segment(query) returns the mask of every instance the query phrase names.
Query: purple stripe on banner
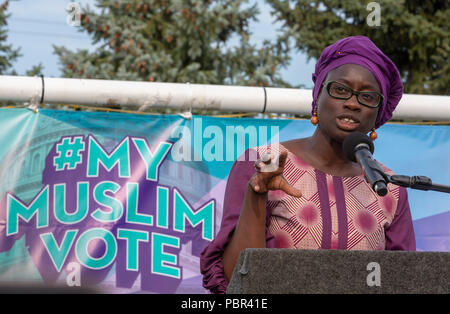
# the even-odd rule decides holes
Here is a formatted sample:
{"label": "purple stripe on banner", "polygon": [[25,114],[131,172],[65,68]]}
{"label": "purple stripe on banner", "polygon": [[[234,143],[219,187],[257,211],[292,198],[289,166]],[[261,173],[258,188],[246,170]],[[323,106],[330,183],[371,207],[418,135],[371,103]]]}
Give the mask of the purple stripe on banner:
{"label": "purple stripe on banner", "polygon": [[317,188],[318,188],[322,220],[323,228],[321,248],[324,249],[331,249],[331,233],[332,229],[331,218],[331,212],[329,202],[327,183],[326,179],[326,175],[322,172],[316,169],[315,170],[316,177],[317,183]]}
{"label": "purple stripe on banner", "polygon": [[342,178],[333,176],[333,183],[335,194],[337,210],[338,220],[338,249],[347,250],[348,234],[348,225],[346,207],[344,190],[343,185]]}

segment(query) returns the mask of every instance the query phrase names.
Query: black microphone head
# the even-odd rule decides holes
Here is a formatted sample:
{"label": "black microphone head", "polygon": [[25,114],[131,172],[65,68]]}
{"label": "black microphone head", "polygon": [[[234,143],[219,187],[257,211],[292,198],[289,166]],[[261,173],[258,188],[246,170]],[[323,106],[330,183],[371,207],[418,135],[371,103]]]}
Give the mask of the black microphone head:
{"label": "black microphone head", "polygon": [[345,154],[348,159],[354,162],[356,162],[355,154],[355,150],[358,145],[361,144],[367,144],[369,147],[370,152],[373,154],[374,150],[374,146],[372,140],[366,135],[362,133],[358,132],[351,132],[345,139],[343,143],[343,150]]}

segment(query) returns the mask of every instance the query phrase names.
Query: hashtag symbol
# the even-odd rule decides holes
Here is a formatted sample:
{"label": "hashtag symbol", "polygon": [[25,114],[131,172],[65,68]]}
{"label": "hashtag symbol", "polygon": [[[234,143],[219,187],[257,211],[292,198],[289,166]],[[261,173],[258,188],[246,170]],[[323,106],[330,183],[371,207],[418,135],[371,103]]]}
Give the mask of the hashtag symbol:
{"label": "hashtag symbol", "polygon": [[82,157],[81,152],[83,152],[85,148],[85,144],[82,137],[64,137],[56,146],[56,150],[58,155],[54,157],[54,164],[56,171],[69,170],[74,170],[82,161]]}

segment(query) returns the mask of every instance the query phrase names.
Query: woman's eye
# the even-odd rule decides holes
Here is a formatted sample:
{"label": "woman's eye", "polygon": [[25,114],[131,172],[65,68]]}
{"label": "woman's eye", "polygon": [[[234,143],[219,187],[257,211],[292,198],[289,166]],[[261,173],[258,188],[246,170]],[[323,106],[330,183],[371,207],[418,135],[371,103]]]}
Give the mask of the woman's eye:
{"label": "woman's eye", "polygon": [[374,100],[374,96],[371,94],[361,94],[362,98],[365,100],[370,101]]}
{"label": "woman's eye", "polygon": [[344,94],[348,93],[348,90],[346,88],[338,86],[337,86],[334,88],[335,92],[342,94]]}

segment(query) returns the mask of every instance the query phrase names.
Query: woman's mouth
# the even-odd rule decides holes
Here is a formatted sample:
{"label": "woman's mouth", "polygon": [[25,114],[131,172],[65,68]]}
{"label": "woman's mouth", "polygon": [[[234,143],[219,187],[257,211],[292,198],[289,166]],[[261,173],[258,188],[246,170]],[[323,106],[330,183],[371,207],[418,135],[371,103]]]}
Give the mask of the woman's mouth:
{"label": "woman's mouth", "polygon": [[345,131],[354,131],[359,125],[360,124],[358,120],[352,117],[345,116],[341,116],[336,118],[338,128],[339,128]]}

